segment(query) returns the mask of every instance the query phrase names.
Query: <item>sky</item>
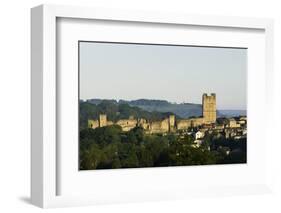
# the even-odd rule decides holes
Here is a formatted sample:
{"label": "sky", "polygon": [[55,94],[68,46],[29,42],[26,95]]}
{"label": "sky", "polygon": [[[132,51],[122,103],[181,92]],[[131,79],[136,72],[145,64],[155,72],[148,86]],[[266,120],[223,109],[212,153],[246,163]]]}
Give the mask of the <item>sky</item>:
{"label": "sky", "polygon": [[221,109],[246,110],[247,86],[247,49],[183,46],[153,45],[141,44],[109,43],[87,42],[79,42],[79,67],[80,89],[80,99],[84,100],[93,98],[134,100],[143,98],[150,99],[166,100],[170,102],[183,103],[195,103],[202,104],[202,93],[216,93],[217,103],[217,109]]}

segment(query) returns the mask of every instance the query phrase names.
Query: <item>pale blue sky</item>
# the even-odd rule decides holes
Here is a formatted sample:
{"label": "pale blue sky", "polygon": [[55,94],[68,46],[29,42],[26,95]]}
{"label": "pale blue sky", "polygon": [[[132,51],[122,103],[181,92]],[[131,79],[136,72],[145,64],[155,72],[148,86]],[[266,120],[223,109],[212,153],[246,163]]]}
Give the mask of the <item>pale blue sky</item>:
{"label": "pale blue sky", "polygon": [[195,103],[201,103],[203,93],[217,93],[217,109],[246,109],[247,67],[247,49],[242,49],[180,46],[148,45],[107,43],[80,42],[80,99],[102,98],[103,99],[117,99],[133,100],[142,98],[151,99],[160,99],[180,103],[184,102]]}

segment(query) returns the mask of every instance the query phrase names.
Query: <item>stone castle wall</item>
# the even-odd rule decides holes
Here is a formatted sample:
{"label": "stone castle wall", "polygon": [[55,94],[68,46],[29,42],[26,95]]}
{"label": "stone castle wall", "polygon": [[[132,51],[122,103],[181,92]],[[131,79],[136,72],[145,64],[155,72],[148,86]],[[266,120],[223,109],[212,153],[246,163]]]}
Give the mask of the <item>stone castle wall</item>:
{"label": "stone castle wall", "polygon": [[105,114],[101,114],[100,113],[99,118],[98,120],[93,120],[89,119],[88,122],[88,126],[89,128],[93,128],[94,129],[98,127],[102,127],[111,125],[115,124],[111,121],[107,121],[107,116]]}
{"label": "stone castle wall", "polygon": [[201,118],[196,118],[184,119],[177,121],[177,130],[182,130],[187,129],[191,127],[197,127],[202,125],[205,124],[204,118],[200,117]]}
{"label": "stone castle wall", "polygon": [[89,128],[93,128],[94,129],[99,127],[99,121],[97,120],[88,120],[88,126]]}
{"label": "stone castle wall", "polygon": [[131,118],[129,119],[125,119],[119,120],[115,123],[120,126],[121,126],[121,127],[123,131],[128,131],[132,129],[137,126],[137,122],[138,123],[136,119]]}
{"label": "stone castle wall", "polygon": [[185,130],[191,127],[196,127],[205,124],[216,123],[216,97],[214,93],[209,96],[207,94],[203,94],[202,99],[203,117],[186,119],[182,119],[176,120],[175,115],[171,115],[167,118],[160,121],[148,121],[142,118],[138,119],[131,117],[128,119],[123,119],[119,120],[115,123],[111,121],[107,121],[107,117],[105,114],[101,114],[98,120],[88,120],[88,128],[94,128],[106,126],[115,124],[120,126],[123,131],[129,131],[134,128],[138,126],[142,127],[145,130],[149,133],[161,133],[172,132],[178,130]]}
{"label": "stone castle wall", "polygon": [[150,126],[149,131],[151,133],[162,133],[169,132],[169,119],[165,119],[161,121],[150,122]]}
{"label": "stone castle wall", "polygon": [[185,119],[177,121],[177,129],[180,130],[184,130],[189,128],[190,126],[191,128],[191,119]]}

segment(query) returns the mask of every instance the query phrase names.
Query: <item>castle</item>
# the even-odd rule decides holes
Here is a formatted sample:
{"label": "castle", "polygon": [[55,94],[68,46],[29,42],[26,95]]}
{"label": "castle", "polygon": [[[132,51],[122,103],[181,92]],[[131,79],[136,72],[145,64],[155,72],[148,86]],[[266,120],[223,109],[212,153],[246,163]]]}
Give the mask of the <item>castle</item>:
{"label": "castle", "polygon": [[98,120],[88,120],[88,127],[93,129],[98,127],[102,127],[112,125],[120,125],[123,131],[128,131],[138,126],[143,128],[147,133],[162,133],[173,132],[177,130],[185,130],[191,127],[195,127],[200,126],[204,124],[211,124],[216,122],[216,95],[212,92],[210,96],[204,93],[202,97],[202,117],[195,118],[181,119],[176,120],[175,115],[169,115],[169,117],[160,121],[149,121],[145,119],[141,118],[136,119],[130,116],[129,119],[121,119],[114,123],[107,120],[107,116],[104,114],[100,114]]}

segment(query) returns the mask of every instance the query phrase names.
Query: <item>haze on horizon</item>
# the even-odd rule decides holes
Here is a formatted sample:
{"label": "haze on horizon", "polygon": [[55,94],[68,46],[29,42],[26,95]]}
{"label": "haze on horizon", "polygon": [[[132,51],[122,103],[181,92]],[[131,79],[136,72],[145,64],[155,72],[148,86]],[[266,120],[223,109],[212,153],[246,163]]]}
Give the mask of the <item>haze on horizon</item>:
{"label": "haze on horizon", "polygon": [[80,73],[80,99],[84,100],[97,98],[98,99],[133,100],[142,99],[165,100],[172,103],[191,103],[202,104],[202,93],[216,93],[217,101],[217,109],[226,110],[246,110],[247,84],[247,49],[204,47],[133,44],[107,43],[85,42],[79,42],[80,48],[80,65],[79,69]]}

